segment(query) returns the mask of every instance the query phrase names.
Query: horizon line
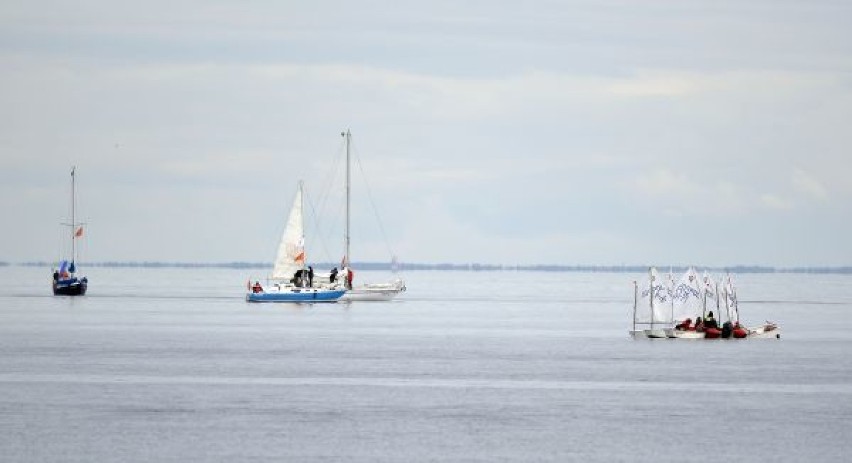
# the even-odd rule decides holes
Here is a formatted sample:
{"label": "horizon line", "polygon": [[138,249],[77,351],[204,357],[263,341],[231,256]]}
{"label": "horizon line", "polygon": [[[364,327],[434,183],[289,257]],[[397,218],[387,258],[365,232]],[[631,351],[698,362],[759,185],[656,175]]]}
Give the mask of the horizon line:
{"label": "horizon line", "polygon": [[[653,267],[680,272],[692,267],[708,271],[720,271],[728,273],[807,273],[852,274],[852,266],[803,265],[799,266],[776,266],[749,264],[697,266],[693,265],[642,265],[630,264],[608,265],[577,264],[571,265],[557,264],[494,264],[472,263],[404,263],[370,262],[354,262],[353,267],[364,270],[431,271],[435,270],[464,271],[534,271],[557,272],[628,273],[644,272]],[[84,262],[82,266],[113,268],[268,268],[272,265],[265,263],[241,261],[223,262],[175,262],[153,261],[103,261],[101,262]],[[55,266],[54,262],[37,261],[12,263],[0,261],[0,266],[49,267]],[[313,266],[320,267],[337,267],[337,263],[319,262]]]}

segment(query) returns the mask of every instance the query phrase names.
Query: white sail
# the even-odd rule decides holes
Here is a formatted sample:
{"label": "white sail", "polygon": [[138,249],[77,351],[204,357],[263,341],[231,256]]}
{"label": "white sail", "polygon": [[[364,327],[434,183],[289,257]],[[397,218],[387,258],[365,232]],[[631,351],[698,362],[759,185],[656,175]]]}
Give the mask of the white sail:
{"label": "white sail", "polygon": [[644,323],[654,323],[667,324],[671,322],[671,291],[666,283],[666,279],[658,274],[657,269],[652,267],[649,272],[649,281],[645,288],[639,292],[638,309],[640,315],[637,321]]}
{"label": "white sail", "polygon": [[[723,280],[724,283],[720,289],[720,312],[724,311],[724,319],[732,322],[739,321],[738,304],[735,288],[732,279],[730,275],[727,275]],[[718,317],[721,321],[723,315],[721,312]]]}
{"label": "white sail", "polygon": [[296,271],[304,268],[305,258],[304,225],[303,215],[302,184],[300,183],[295,197],[293,203],[288,220],[279,245],[277,255],[274,264],[273,272],[271,277],[274,279],[289,280],[293,277]]}
{"label": "white sail", "polygon": [[703,296],[704,292],[701,283],[695,270],[690,267],[684,274],[675,286],[673,292],[673,308],[672,312],[675,320],[682,320],[688,317],[694,320],[697,316],[701,316],[703,309]]}
{"label": "white sail", "polygon": [[718,315],[718,299],[717,301],[718,286],[715,280],[705,271],[703,276],[701,285],[703,301],[703,308],[705,313],[711,311]]}

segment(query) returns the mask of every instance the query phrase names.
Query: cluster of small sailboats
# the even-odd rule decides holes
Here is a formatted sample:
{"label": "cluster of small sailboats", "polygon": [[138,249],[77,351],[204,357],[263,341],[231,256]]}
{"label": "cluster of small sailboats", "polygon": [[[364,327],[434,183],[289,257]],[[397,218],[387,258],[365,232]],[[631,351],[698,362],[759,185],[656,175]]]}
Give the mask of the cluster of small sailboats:
{"label": "cluster of small sailboats", "polygon": [[691,266],[676,283],[671,271],[665,276],[661,276],[655,267],[649,268],[647,284],[640,285],[634,280],[633,327],[629,334],[635,338],[709,339],[780,338],[781,332],[780,328],[776,323],[768,321],[759,326],[747,327],[741,324],[737,294],[732,277],[729,273],[717,281],[705,272],[701,278]]}

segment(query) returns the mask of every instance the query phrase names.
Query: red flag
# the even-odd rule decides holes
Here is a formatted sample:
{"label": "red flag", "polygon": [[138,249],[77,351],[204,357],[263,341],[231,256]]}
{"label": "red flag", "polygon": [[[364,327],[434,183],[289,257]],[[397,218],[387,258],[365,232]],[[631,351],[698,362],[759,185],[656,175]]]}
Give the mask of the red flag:
{"label": "red flag", "polygon": [[78,228],[74,234],[75,237],[81,237],[83,234],[83,228],[82,226]]}

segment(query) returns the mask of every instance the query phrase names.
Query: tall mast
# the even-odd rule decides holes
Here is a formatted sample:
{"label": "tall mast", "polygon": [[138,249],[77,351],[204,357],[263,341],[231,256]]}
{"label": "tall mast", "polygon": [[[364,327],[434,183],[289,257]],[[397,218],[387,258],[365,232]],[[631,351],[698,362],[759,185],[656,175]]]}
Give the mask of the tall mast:
{"label": "tall mast", "polygon": [[348,128],[344,135],[346,139],[346,180],[345,184],[346,196],[346,204],[345,213],[346,217],[345,230],[345,254],[344,258],[346,267],[350,267],[350,214],[351,193],[350,155],[351,132]]}
{"label": "tall mast", "polygon": [[636,316],[637,312],[638,294],[638,286],[636,281],[633,282],[634,286],[634,296],[633,319],[633,332],[635,335],[636,329],[636,323],[637,321]]}
{"label": "tall mast", "polygon": [[[302,227],[300,239],[302,245],[302,249],[301,251],[303,256],[301,269],[304,270],[307,259],[303,257],[307,254],[306,253],[304,227]],[[304,214],[304,201],[303,180],[299,180],[298,186],[299,188],[299,201],[300,199],[299,209],[302,214]]]}
{"label": "tall mast", "polygon": [[649,279],[650,285],[649,292],[650,298],[649,302],[650,306],[650,314],[651,328],[653,331],[655,319],[654,318],[654,288],[655,282],[654,273],[650,267],[649,269]]}
{"label": "tall mast", "polygon": [[71,199],[71,231],[72,253],[72,263],[76,263],[76,230],[75,207],[75,197],[76,193],[75,186],[75,172],[76,166],[72,166],[71,179],[72,180],[71,187],[72,192]]}

